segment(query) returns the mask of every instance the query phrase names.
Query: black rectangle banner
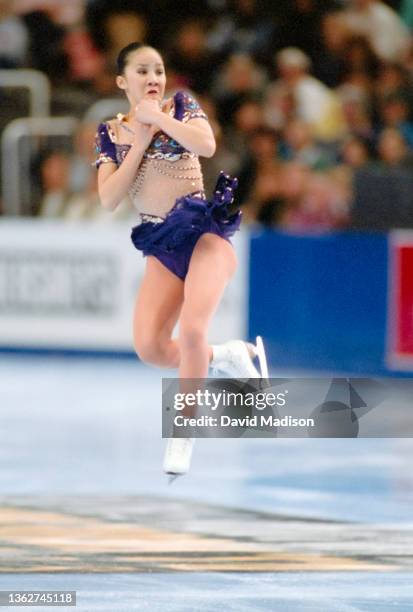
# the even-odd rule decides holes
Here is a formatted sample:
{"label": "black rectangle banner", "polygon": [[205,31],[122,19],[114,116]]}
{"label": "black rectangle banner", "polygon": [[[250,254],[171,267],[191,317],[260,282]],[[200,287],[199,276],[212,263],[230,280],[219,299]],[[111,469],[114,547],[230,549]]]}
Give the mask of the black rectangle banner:
{"label": "black rectangle banner", "polygon": [[356,378],[282,378],[260,379],[226,379],[220,378],[192,379],[164,378],[162,382],[162,437],[221,438],[255,437],[302,438],[367,437],[413,437],[413,378],[384,378],[378,379]]}

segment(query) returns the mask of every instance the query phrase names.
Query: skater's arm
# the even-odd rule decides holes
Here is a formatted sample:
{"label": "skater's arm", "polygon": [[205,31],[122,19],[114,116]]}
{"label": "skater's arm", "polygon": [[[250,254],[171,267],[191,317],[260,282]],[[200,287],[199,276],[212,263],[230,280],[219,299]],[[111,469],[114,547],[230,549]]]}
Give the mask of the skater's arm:
{"label": "skater's arm", "polygon": [[163,113],[161,119],[157,122],[161,130],[162,130],[184,147],[191,152],[204,157],[211,157],[215,154],[216,146],[215,139],[210,124],[204,119],[191,119],[186,124]]}
{"label": "skater's arm", "polygon": [[121,165],[117,168],[116,163],[104,163],[99,167],[98,176],[98,190],[101,203],[104,208],[111,211],[114,211],[127,194],[129,189],[136,177],[137,171],[142,160],[145,150],[149,145],[157,128],[151,125],[145,125],[135,122],[134,126],[135,136],[131,147]]}
{"label": "skater's arm", "polygon": [[144,151],[138,144],[132,146],[120,167],[118,169],[115,163],[107,163],[100,165],[98,173],[98,190],[101,204],[106,210],[114,211],[127,194],[128,190],[132,183],[136,175],[137,170],[142,159]]}
{"label": "skater's arm", "polygon": [[208,121],[202,118],[195,118],[191,119],[185,123],[176,119],[162,111],[155,100],[142,99],[136,109],[136,118],[143,123],[149,123],[157,125],[159,129],[167,134],[188,150],[198,155],[206,157],[211,157],[215,153],[216,145],[212,129]]}

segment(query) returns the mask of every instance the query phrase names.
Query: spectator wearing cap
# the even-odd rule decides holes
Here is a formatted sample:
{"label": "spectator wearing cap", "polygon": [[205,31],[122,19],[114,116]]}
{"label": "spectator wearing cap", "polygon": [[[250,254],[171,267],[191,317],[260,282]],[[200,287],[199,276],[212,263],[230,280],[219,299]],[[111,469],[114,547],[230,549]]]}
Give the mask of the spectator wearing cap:
{"label": "spectator wearing cap", "polygon": [[311,63],[309,57],[298,48],[291,47],[284,49],[276,54],[275,59],[280,77],[272,86],[279,87],[280,85],[286,87],[293,95],[297,117],[309,124],[315,137],[325,141],[333,141],[339,139],[344,132],[345,125],[340,103],[335,93],[320,81],[309,74]]}

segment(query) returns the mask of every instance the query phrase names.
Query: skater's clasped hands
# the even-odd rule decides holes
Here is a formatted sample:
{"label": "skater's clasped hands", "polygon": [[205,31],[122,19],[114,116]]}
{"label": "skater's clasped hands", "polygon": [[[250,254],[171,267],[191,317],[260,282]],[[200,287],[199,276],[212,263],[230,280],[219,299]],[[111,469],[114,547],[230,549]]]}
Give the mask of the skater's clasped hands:
{"label": "skater's clasped hands", "polygon": [[162,112],[161,103],[157,100],[152,98],[148,98],[144,97],[135,108],[135,118],[142,123],[147,124],[153,124],[157,125],[157,120]]}
{"label": "skater's clasped hands", "polygon": [[134,123],[134,130],[137,141],[149,147],[154,135],[160,130],[158,123],[158,119],[162,113],[166,112],[172,100],[167,100],[162,103],[160,101],[150,97],[144,97],[135,108]]}

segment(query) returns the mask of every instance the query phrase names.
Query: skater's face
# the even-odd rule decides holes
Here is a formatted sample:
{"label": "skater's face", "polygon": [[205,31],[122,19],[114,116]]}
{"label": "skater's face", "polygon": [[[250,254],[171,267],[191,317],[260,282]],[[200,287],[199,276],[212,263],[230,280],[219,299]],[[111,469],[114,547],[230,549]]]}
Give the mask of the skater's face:
{"label": "skater's face", "polygon": [[150,47],[143,47],[134,51],[128,55],[126,64],[122,75],[117,76],[117,86],[124,90],[131,102],[137,103],[144,97],[150,98],[160,101],[163,99],[166,83],[166,79],[165,70],[162,58],[156,50]]}

